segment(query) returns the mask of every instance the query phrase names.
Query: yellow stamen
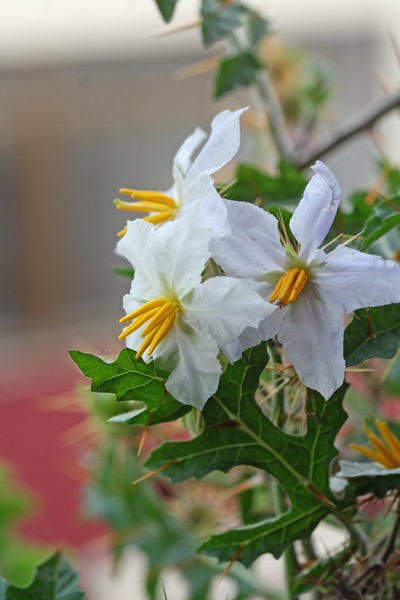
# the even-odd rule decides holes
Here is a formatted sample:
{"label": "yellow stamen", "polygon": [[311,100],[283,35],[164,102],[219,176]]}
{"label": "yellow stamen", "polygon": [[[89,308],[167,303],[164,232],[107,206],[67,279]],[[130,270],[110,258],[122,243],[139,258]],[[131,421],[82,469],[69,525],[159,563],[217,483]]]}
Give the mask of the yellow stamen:
{"label": "yellow stamen", "polygon": [[168,206],[172,208],[176,208],[176,204],[174,199],[160,192],[152,191],[146,191],[134,190],[123,188],[119,189],[120,193],[128,195],[133,198],[139,200],[143,200],[149,202],[154,202]]}
{"label": "yellow stamen", "polygon": [[155,203],[149,201],[147,202],[134,202],[136,203],[127,202],[117,199],[114,200],[114,204],[118,210],[124,210],[142,212],[163,212],[167,210],[170,211],[168,205]]}
{"label": "yellow stamen", "polygon": [[120,323],[123,323],[132,320],[141,315],[148,312],[150,310],[157,307],[164,306],[169,301],[163,298],[158,298],[153,300],[146,303],[131,313],[120,319]]}
{"label": "yellow stamen", "polygon": [[118,238],[119,237],[123,237],[126,233],[127,229],[127,224],[121,231],[117,233]]}
{"label": "yellow stamen", "polygon": [[143,220],[151,223],[155,225],[159,224],[166,221],[175,216],[173,211],[165,211],[167,212],[162,212],[157,214],[148,216],[143,218]]}
{"label": "yellow stamen", "polygon": [[272,303],[277,300],[280,307],[286,306],[296,300],[306,285],[308,278],[308,274],[302,269],[294,268],[289,270],[283,275],[282,275],[268,301]]}
{"label": "yellow stamen", "polygon": [[373,449],[356,444],[351,444],[351,447],[359,451],[372,460],[381,464],[385,467],[390,469],[400,467],[400,442],[394,434],[390,430],[386,422],[376,419],[375,422],[377,428],[380,434],[387,446],[373,433],[366,427],[364,429],[367,436],[374,447]]}
{"label": "yellow stamen", "polygon": [[144,339],[135,356],[138,360],[146,350],[149,357],[155,349],[168,333],[174,325],[176,314],[181,311],[181,307],[177,299],[169,300],[162,298],[157,298],[145,304],[120,320],[121,324],[130,320],[134,321],[120,334],[119,339],[123,339],[141,327],[147,322],[147,324],[141,333],[141,335]]}

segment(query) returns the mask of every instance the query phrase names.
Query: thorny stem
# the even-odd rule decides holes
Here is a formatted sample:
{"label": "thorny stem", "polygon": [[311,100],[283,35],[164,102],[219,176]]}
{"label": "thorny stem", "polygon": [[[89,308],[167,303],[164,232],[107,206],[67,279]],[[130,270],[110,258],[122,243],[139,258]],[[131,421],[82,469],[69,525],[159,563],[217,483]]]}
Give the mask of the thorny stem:
{"label": "thorny stem", "polygon": [[290,160],[300,169],[304,169],[322,156],[348,140],[360,132],[370,129],[377,121],[395,108],[400,108],[400,89],[394,94],[385,98],[380,102],[371,107],[367,108],[362,114],[352,118],[345,124],[337,134],[322,141],[319,146],[314,149],[307,155],[299,155],[285,156]]}
{"label": "thorny stem", "polygon": [[[292,544],[283,553],[285,572],[286,600],[295,600],[294,589],[294,579],[297,569],[297,560],[293,544]],[[273,421],[278,427],[284,419],[283,408],[283,403],[284,399],[282,387],[275,389],[273,411]],[[284,493],[282,488],[277,481],[274,481],[274,488],[273,488],[277,514],[280,515],[286,513],[285,498]],[[269,354],[273,362],[279,362],[280,358],[273,347],[272,343],[268,343]]]}
{"label": "thorny stem", "polygon": [[395,542],[400,526],[400,498],[397,505],[397,517],[387,546],[382,557],[382,562],[385,564],[389,557],[392,553],[395,547]]}

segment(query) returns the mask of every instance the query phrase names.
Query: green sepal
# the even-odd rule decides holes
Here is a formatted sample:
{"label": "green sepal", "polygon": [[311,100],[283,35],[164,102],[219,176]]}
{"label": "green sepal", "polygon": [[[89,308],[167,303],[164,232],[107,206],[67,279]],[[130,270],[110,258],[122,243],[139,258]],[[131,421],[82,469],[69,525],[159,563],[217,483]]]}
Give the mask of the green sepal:
{"label": "green sepal", "polygon": [[400,345],[400,304],[392,304],[383,306],[366,309],[360,309],[355,311],[353,319],[350,324],[346,327],[344,337],[344,355],[347,366],[353,366],[373,357],[388,358],[392,358],[396,353]]}
{"label": "green sepal", "polygon": [[77,589],[78,575],[71,568],[67,561],[60,553],[57,553],[38,566],[33,581],[26,587],[22,588],[18,588],[9,584],[3,579],[0,578],[0,600],[83,600],[86,596],[84,592]]}
{"label": "green sepal", "polygon": [[[174,399],[165,389],[165,382],[170,374],[156,368],[153,361],[147,364],[141,359],[136,359],[134,351],[124,348],[114,362],[106,362],[94,355],[74,350],[69,353],[84,375],[91,379],[91,391],[115,394],[116,401],[130,401],[141,402],[146,405],[146,410],[140,410],[125,421],[125,423],[146,425],[151,412],[151,424],[176,420],[191,410],[191,406],[185,405]],[[141,409],[136,404],[131,410]],[[119,420],[124,420],[120,415]]]}
{"label": "green sepal", "polygon": [[345,383],[327,403],[319,394],[309,390],[307,433],[303,436],[290,435],[277,428],[263,413],[255,399],[260,376],[268,360],[266,344],[261,345],[245,353],[243,358],[227,368],[221,377],[219,388],[204,408],[205,430],[200,436],[188,442],[166,443],[152,452],[145,466],[151,469],[167,466],[162,473],[175,482],[192,477],[199,479],[214,470],[228,471],[236,465],[248,465],[264,470],[276,478],[286,491],[290,500],[291,508],[287,513],[274,519],[269,519],[214,536],[202,545],[200,550],[216,557],[221,561],[229,561],[238,549],[242,548],[238,560],[249,566],[261,553],[270,552],[277,557],[296,539],[307,539],[318,523],[327,513],[332,496],[329,487],[329,464],[338,453],[333,445],[336,435],[346,418],[341,403],[347,387]]}

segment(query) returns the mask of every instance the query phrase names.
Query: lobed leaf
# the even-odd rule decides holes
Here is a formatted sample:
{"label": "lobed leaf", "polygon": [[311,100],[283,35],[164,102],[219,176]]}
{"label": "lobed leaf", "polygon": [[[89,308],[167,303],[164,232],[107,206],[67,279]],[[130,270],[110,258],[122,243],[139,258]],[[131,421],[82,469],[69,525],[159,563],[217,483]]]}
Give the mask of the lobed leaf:
{"label": "lobed leaf", "polygon": [[[151,412],[151,424],[175,420],[187,413],[192,407],[183,404],[174,399],[165,389],[165,382],[168,377],[167,372],[156,369],[154,362],[146,363],[141,359],[137,360],[133,351],[125,347],[114,362],[106,362],[96,356],[78,351],[71,351],[70,356],[79,367],[83,374],[91,379],[91,391],[98,392],[113,393],[118,401],[132,401],[145,403],[145,410],[138,404],[131,408],[136,412],[126,419],[124,423],[130,423],[146,425]],[[117,420],[123,420],[120,415]]]}
{"label": "lobed leaf", "polygon": [[365,224],[365,228],[363,234],[365,238],[362,245],[362,251],[366,250],[370,245],[381,237],[386,233],[400,224],[400,198],[398,197],[389,200],[391,201],[380,200],[375,203],[373,213],[367,220]]}
{"label": "lobed leaf", "polygon": [[216,77],[214,89],[214,96],[217,98],[239,87],[247,87],[252,84],[256,73],[262,66],[254,54],[250,51],[243,51],[232,57],[222,60],[219,66]]}
{"label": "lobed leaf", "polygon": [[248,13],[248,8],[240,3],[226,4],[218,0],[202,0],[201,11],[202,24],[201,27],[203,42],[206,47],[230,33],[234,29],[241,25],[243,16]]}
{"label": "lobed leaf", "polygon": [[400,304],[392,304],[383,306],[366,309],[360,309],[355,311],[353,319],[350,324],[346,327],[344,337],[344,355],[347,366],[353,366],[373,357],[388,358],[392,358],[396,353],[400,345]]}
{"label": "lobed leaf", "polygon": [[86,596],[83,591],[78,591],[77,586],[78,576],[71,568],[67,561],[60,553],[57,553],[38,566],[35,576],[31,584],[24,588],[18,588],[9,584],[4,580],[0,578],[0,600],[83,600]]}
{"label": "lobed leaf", "polygon": [[228,471],[236,465],[250,465],[267,472],[277,479],[287,492],[291,505],[289,511],[274,519],[268,519],[213,536],[201,546],[200,550],[217,557],[221,561],[229,561],[237,550],[242,549],[238,559],[248,567],[261,553],[270,552],[277,557],[296,539],[307,539],[320,520],[328,513],[328,498],[332,498],[329,486],[329,464],[338,453],[333,444],[337,433],[346,418],[341,402],[347,387],[345,383],[327,403],[318,393],[310,391],[307,414],[307,433],[302,436],[289,435],[276,427],[264,414],[255,399],[260,376],[268,360],[266,345],[262,344],[246,353],[244,357],[233,365],[229,365],[221,378],[218,390],[207,403],[203,412],[205,428],[202,434],[190,441],[164,444],[152,452],[145,466],[153,469],[166,466],[164,472],[174,483],[194,476],[196,480],[215,470]]}
{"label": "lobed leaf", "polygon": [[155,0],[160,11],[165,21],[168,22],[170,21],[172,17],[178,0]]}
{"label": "lobed leaf", "polygon": [[233,200],[253,202],[257,199],[263,208],[268,208],[276,204],[281,204],[298,203],[302,196],[307,182],[302,173],[286,161],[282,160],[279,163],[279,171],[276,176],[272,176],[250,165],[243,164],[238,167],[235,177],[235,184],[229,188],[228,196]]}

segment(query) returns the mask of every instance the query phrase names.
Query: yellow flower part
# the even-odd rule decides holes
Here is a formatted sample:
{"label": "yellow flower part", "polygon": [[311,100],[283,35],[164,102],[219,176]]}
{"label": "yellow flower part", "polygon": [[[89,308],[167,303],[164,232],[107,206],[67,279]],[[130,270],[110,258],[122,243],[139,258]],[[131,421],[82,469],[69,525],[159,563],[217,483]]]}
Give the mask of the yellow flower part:
{"label": "yellow flower part", "polygon": [[146,350],[149,357],[159,344],[173,327],[176,315],[181,309],[180,302],[176,299],[168,300],[164,298],[158,298],[146,303],[131,313],[121,319],[119,323],[124,323],[131,320],[134,321],[120,334],[119,339],[123,339],[141,327],[147,322],[146,326],[141,333],[144,340],[137,352],[135,358],[140,358]]}
{"label": "yellow flower part", "polygon": [[295,301],[296,300],[307,283],[308,277],[307,273],[302,269],[294,268],[289,270],[283,275],[282,275],[269,299],[270,304],[278,300],[278,306],[282,308]]}
{"label": "yellow flower part", "polygon": [[356,444],[351,444],[351,447],[359,451],[372,460],[379,463],[385,467],[390,469],[400,467],[400,442],[396,436],[391,432],[386,422],[376,419],[375,424],[382,439],[382,440],[365,426],[364,430],[374,448],[373,449]]}
{"label": "yellow flower part", "polygon": [[[117,199],[113,201],[118,210],[155,213],[148,216],[142,219],[156,225],[174,219],[179,209],[174,199],[164,193],[153,191],[141,191],[122,188],[119,193],[130,196],[136,202],[128,202]],[[117,235],[123,236],[126,230],[126,228]]]}

